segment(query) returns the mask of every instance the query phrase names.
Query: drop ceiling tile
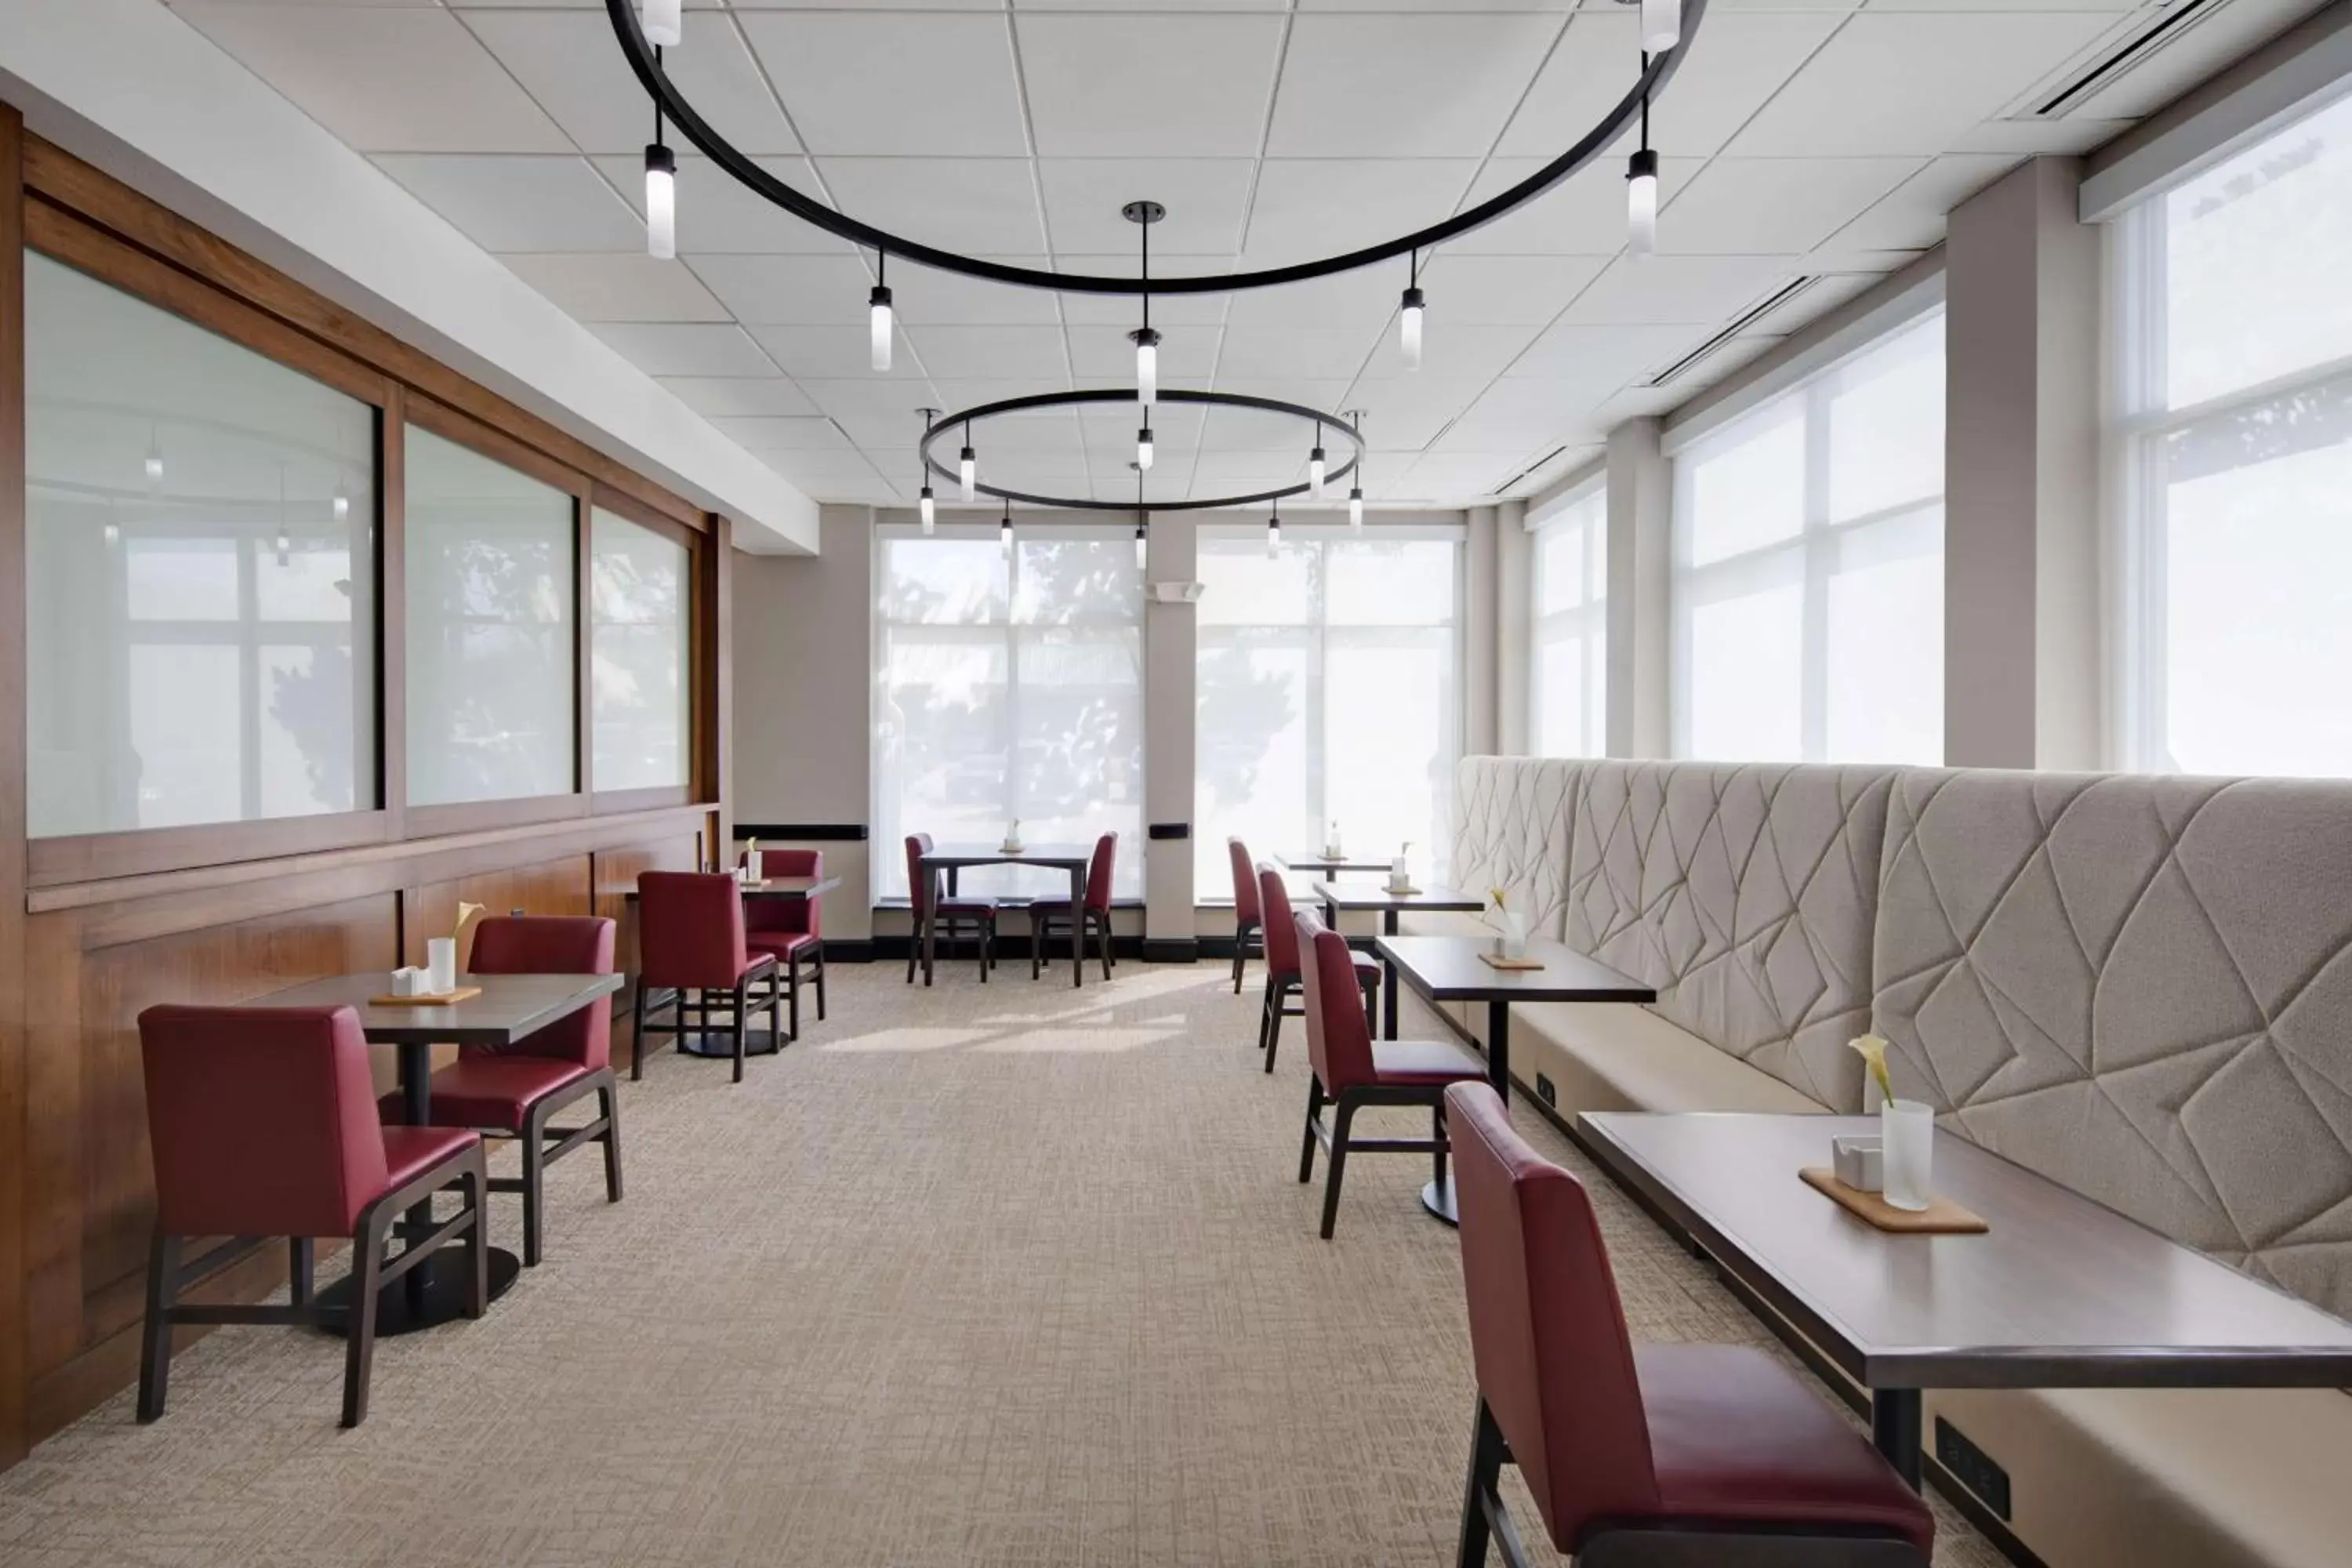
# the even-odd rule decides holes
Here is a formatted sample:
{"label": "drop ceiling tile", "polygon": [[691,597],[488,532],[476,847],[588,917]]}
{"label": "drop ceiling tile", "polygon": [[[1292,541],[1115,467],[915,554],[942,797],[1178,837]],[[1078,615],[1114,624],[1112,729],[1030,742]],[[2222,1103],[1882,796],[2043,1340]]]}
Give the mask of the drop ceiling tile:
{"label": "drop ceiling tile", "polygon": [[841,493],[831,488],[838,484],[864,487],[881,478],[869,459],[857,450],[821,451],[779,449],[761,452],[761,460],[818,500],[838,499]]}
{"label": "drop ceiling tile", "polygon": [[1219,391],[1257,396],[1344,416],[1351,381],[1335,378],[1299,378],[1238,376],[1220,376],[1216,384]]}
{"label": "drop ceiling tile", "polygon": [[744,12],[739,19],[810,151],[819,153],[922,154],[950,148],[965,155],[1023,154],[1028,151],[1008,25],[1002,15],[920,15],[874,11]]}
{"label": "drop ceiling tile", "polygon": [[1155,259],[1180,255],[1230,256],[1240,244],[1255,164],[1249,159],[1102,159],[1047,158],[1038,167],[1051,242],[1058,251],[1134,251],[1141,237],[1139,226],[1121,216],[1125,204],[1139,199],[1158,200],[1166,210],[1165,218],[1151,226],[1150,240]]}
{"label": "drop ceiling tile", "polygon": [[1284,159],[1267,161],[1261,169],[1244,252],[1245,263],[1252,268],[1279,265],[1339,253],[1396,237],[1438,221],[1453,213],[1479,166],[1475,160]]}
{"label": "drop ceiling tile", "polygon": [[855,253],[825,256],[721,254],[688,255],[686,263],[734,317],[747,325],[780,324],[858,326],[866,323],[873,279],[867,260]]}
{"label": "drop ceiling tile", "polygon": [[593,331],[637,366],[651,375],[730,377],[756,376],[774,366],[741,327],[731,324],[607,323],[591,326]]}
{"label": "drop ceiling tile", "polygon": [[381,169],[482,247],[494,252],[643,252],[646,243],[642,219],[587,161],[576,156],[534,156],[495,154],[385,154],[373,160]]}
{"label": "drop ceiling tile", "polygon": [[1219,377],[1351,378],[1360,373],[1379,335],[1378,328],[1251,328],[1228,331],[1218,363]]}
{"label": "drop ceiling tile", "polygon": [[[1078,411],[1082,438],[1089,451],[1117,455],[1123,450],[1130,457],[1141,410],[1131,402],[1085,406]],[[1156,444],[1171,449],[1198,447],[1202,445],[1206,410],[1202,405],[1162,403],[1150,411]]]}
{"label": "drop ceiling tile", "polygon": [[1779,256],[1695,257],[1661,255],[1645,258],[1621,257],[1562,314],[1564,323],[1636,324],[1719,323],[1731,319],[1797,272],[1793,258]]}
{"label": "drop ceiling tile", "polygon": [[[1445,255],[1563,255],[1612,256],[1622,249],[1626,235],[1626,201],[1623,159],[1610,153],[1511,214],[1446,245]],[[1542,159],[1497,157],[1486,163],[1465,200],[1465,205],[1485,201],[1538,172]],[[1661,187],[1671,192],[1688,183],[1702,166],[1702,160],[1664,156],[1660,162]]]}
{"label": "drop ceiling tile", "polygon": [[1727,146],[1726,151],[1741,156],[1835,156],[1861,147],[1880,154],[1937,154],[1977,124],[2002,111],[2010,101],[2111,25],[2113,13],[2074,11],[1929,13],[1883,12],[1873,8],[1849,20]]}
{"label": "drop ceiling tile", "polygon": [[1822,277],[1788,300],[1754,319],[1742,332],[1745,337],[1789,333],[1877,285],[1883,279],[1875,275],[1843,274]]}
{"label": "drop ceiling tile", "polygon": [[[1447,382],[1416,376],[1393,378],[1360,380],[1349,393],[1349,405],[1364,410],[1363,434],[1377,452],[1419,451],[1478,396],[1485,384]],[[1391,467],[1385,463],[1374,463],[1375,470]]]}
{"label": "drop ceiling tile", "polygon": [[[1123,327],[1090,324],[1071,326],[1066,332],[1073,372],[1083,384],[1133,385],[1135,349]],[[1204,384],[1216,368],[1222,331],[1216,327],[1168,324],[1155,305],[1154,320],[1163,336],[1158,353],[1159,378],[1163,385]]]}
{"label": "drop ceiling tile", "polygon": [[[2070,106],[2074,114],[2091,119],[2137,118],[2152,113],[2316,9],[2310,0],[2234,0],[2231,5],[2210,7],[2196,22],[2130,69],[2118,73],[2100,90],[2088,94]],[[2122,18],[2103,46],[2147,25],[2144,16]]]}
{"label": "drop ceiling tile", "polygon": [[1806,251],[1817,246],[1924,166],[1918,158],[1758,159],[1724,157],[1714,159],[1678,190],[1665,191],[1659,223],[1659,249],[1670,255],[1732,255]]}
{"label": "drop ceiling tile", "polygon": [[[999,453],[1057,453],[1076,461],[1083,441],[1077,415],[1068,407],[1058,407],[988,418],[972,427],[971,439],[983,478],[990,477]],[[951,412],[1022,394],[1013,390],[1024,384],[942,383],[940,389]],[[950,437],[937,449],[945,459],[953,460],[963,443],[960,437]]]}
{"label": "drop ceiling tile", "polygon": [[1455,503],[1498,495],[1502,485],[1514,478],[1524,468],[1527,453],[1516,450],[1505,453],[1466,454],[1430,454],[1420,458],[1402,482],[1404,494],[1410,498]]}
{"label": "drop ceiling tile", "polygon": [[1268,155],[1288,157],[1481,157],[1489,152],[1563,24],[1554,14],[1498,14],[1300,16],[1293,25],[1267,143]]}
{"label": "drop ceiling tile", "polygon": [[1192,486],[1193,496],[1203,498],[1229,494],[1241,494],[1275,489],[1305,479],[1305,453],[1293,454],[1202,451],[1194,467]]}
{"label": "drop ceiling tile", "polygon": [[1583,389],[1611,390],[1668,365],[1711,333],[1713,324],[1632,325],[1570,322],[1555,325],[1543,333],[1511,368],[1510,376],[1572,383]]}
{"label": "drop ceiling tile", "polygon": [[1248,290],[1233,297],[1226,318],[1229,327],[1352,327],[1374,330],[1393,316],[1410,275],[1404,259],[1304,282]]}
{"label": "drop ceiling tile", "polygon": [[[700,155],[679,154],[677,178],[677,238],[680,254],[851,254],[852,246],[759,196]],[[637,211],[642,211],[644,176],[641,157],[597,157],[594,164]],[[812,167],[806,159],[771,155],[754,161],[769,174],[812,198],[822,198]]]}
{"label": "drop ceiling tile", "polygon": [[854,378],[802,380],[801,387],[819,410],[839,422],[853,441],[862,447],[903,445],[911,447],[926,422],[918,410],[927,405],[936,409],[946,407],[943,396],[927,379],[874,377],[861,374]]}
{"label": "drop ceiling tile", "polygon": [[723,416],[711,419],[710,424],[747,450],[754,452],[847,450],[851,444],[832,419],[821,417]]}
{"label": "drop ceiling tile", "polygon": [[804,416],[818,413],[817,406],[798,385],[771,367],[766,376],[751,378],[711,377],[663,377],[660,383],[702,416]]}
{"label": "drop ceiling tile", "polygon": [[1800,258],[1801,270],[1814,274],[1841,273],[1866,273],[1881,275],[1899,270],[1926,254],[1925,249],[1857,249],[1842,247],[1833,240],[1807,253]]}
{"label": "drop ceiling tile", "polygon": [[[583,152],[604,154],[638,153],[652,136],[652,102],[620,50],[608,18],[602,10],[509,10],[460,12],[467,26]],[[749,153],[792,153],[801,149],[733,21],[721,12],[694,12],[687,16],[683,45],[666,58],[667,70],[688,100],[740,150]]]}
{"label": "drop ceiling tile", "polygon": [[1041,157],[1250,157],[1258,154],[1284,35],[1283,17],[1254,15],[1081,15],[1024,11],[1014,16],[1030,119]]}
{"label": "drop ceiling tile", "polygon": [[577,320],[589,322],[648,321],[725,321],[730,312],[682,262],[657,260],[640,252],[513,254],[503,258],[509,268]]}
{"label": "drop ceiling tile", "polygon": [[[1000,12],[1004,8],[1003,0],[855,0],[855,8],[868,11],[971,11]],[[747,12],[810,10],[835,11],[847,8],[841,0],[724,0],[735,10]],[[601,0],[561,0],[561,3],[593,5],[601,8]],[[718,4],[720,0],[688,0],[688,4]],[[509,3],[544,3],[544,0],[509,0]],[[471,5],[478,0],[461,0]]]}
{"label": "drop ceiling tile", "polygon": [[[1250,452],[1283,454],[1287,461],[1302,461],[1316,443],[1316,426],[1290,415],[1271,411],[1223,406],[1206,410],[1202,444],[1205,450],[1230,453]],[[1324,442],[1329,465],[1336,468],[1341,457],[1351,450],[1344,437],[1327,434]]]}
{"label": "drop ceiling tile", "polygon": [[[1280,12],[1291,9],[1290,0],[1010,0],[1013,9],[1022,12],[1107,12],[1135,11],[1165,13],[1181,12]],[[985,0],[992,5],[996,0]]]}
{"label": "drop ceiling tile", "polygon": [[[862,323],[845,326],[800,324],[759,325],[748,330],[784,373],[797,380],[862,381],[882,385],[929,381],[929,374],[913,351],[904,325],[899,327],[894,349],[892,370],[881,374],[871,370],[869,328]],[[892,393],[893,402],[908,403],[912,393],[903,390]],[[913,396],[909,406],[924,399]]]}
{"label": "drop ceiling tile", "polygon": [[[1664,155],[1715,153],[1772,95],[1844,18],[1835,12],[1725,12],[1711,5],[1682,65],[1651,108],[1652,144]],[[1638,76],[1638,17],[1631,9],[1612,5],[1578,13],[1496,149],[1499,153],[1545,160],[1558,156],[1587,134],[1621,101]]]}
{"label": "drop ceiling tile", "polygon": [[1430,335],[1450,325],[1544,324],[1553,320],[1607,265],[1602,257],[1529,257],[1457,254],[1449,249],[1424,267],[1422,277]]}
{"label": "drop ceiling tile", "polygon": [[346,143],[362,152],[467,152],[561,153],[573,150],[566,136],[450,12],[445,10],[292,6],[190,0],[175,8],[180,16]]}
{"label": "drop ceiling tile", "polygon": [[906,336],[914,344],[930,375],[937,379],[1053,377],[1065,374],[1067,368],[1063,334],[1057,326],[965,326],[932,325],[906,327]]}
{"label": "drop ceiling tile", "polygon": [[[899,319],[910,324],[1015,325],[1059,325],[1062,318],[1054,290],[1001,283],[907,263],[893,263],[888,274]],[[1054,258],[1037,254],[999,255],[978,253],[980,259],[1040,269],[1050,268]]]}
{"label": "drop ceiling tile", "polygon": [[2000,177],[2019,161],[2014,157],[2001,154],[1958,154],[1937,158],[1834,234],[1827,243],[1845,250],[1925,248],[1943,240],[1948,213],[1964,200]]}
{"label": "drop ceiling tile", "polygon": [[1422,370],[1408,372],[1402,359],[1400,334],[1393,327],[1382,332],[1363,374],[1381,377],[1423,374],[1441,380],[1485,381],[1500,374],[1528,347],[1540,329],[1538,323],[1474,325],[1431,319],[1425,325]]}
{"label": "drop ceiling tile", "polygon": [[873,225],[924,243],[967,253],[1041,253],[1046,248],[1034,174],[1027,160],[993,158],[820,157],[817,167],[837,206]]}

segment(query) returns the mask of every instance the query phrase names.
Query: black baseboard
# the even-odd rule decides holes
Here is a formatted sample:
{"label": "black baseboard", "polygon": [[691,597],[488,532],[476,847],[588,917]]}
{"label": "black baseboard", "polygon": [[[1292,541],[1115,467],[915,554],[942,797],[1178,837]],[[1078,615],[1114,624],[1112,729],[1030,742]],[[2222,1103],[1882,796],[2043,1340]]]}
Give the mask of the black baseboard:
{"label": "black baseboard", "polygon": [[[909,935],[877,936],[870,941],[868,961],[905,961],[917,943]],[[1030,955],[1031,941],[1026,931],[999,935],[994,947],[998,961],[1016,958],[1025,962]],[[1138,936],[1120,935],[1113,937],[1112,951],[1115,958],[1153,962],[1145,952],[1145,940]],[[970,962],[976,949],[970,937],[952,942],[940,941],[934,960],[941,964],[952,961]],[[1056,935],[1047,945],[1047,960],[1067,963],[1069,955],[1066,941]],[[1090,963],[1096,949],[1090,940],[1087,950]],[[827,953],[832,954],[834,944],[828,941]]]}
{"label": "black baseboard", "polygon": [[1140,957],[1143,962],[1154,963],[1192,963],[1202,958],[1202,945],[1197,939],[1157,939],[1144,938],[1140,944]]}
{"label": "black baseboard", "polygon": [[868,963],[877,960],[876,944],[872,939],[850,940],[827,938],[823,945],[827,963]]}

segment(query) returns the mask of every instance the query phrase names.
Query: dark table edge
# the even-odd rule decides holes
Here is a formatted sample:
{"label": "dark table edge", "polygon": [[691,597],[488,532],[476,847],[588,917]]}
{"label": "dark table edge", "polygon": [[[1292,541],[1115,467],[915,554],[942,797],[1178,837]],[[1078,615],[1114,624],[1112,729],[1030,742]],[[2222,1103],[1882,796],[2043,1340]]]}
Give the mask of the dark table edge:
{"label": "dark table edge", "polygon": [[[2082,1387],[2327,1388],[2352,1383],[2352,1346],[2270,1349],[2106,1346],[2054,1353],[2037,1347],[1924,1347],[1894,1352],[1865,1349],[1843,1323],[1798,1294],[1728,1238],[1696,1208],[1609,1134],[1606,1125],[1580,1113],[1573,1118],[1572,1140],[1611,1174],[1705,1247],[1711,1259],[1801,1332],[1842,1372],[1867,1388],[2018,1389]],[[2216,1366],[2242,1361],[2260,1363],[2259,1374],[2215,1375]],[[1660,1113],[1612,1110],[1602,1117],[1635,1117]],[[2245,1275],[2249,1283],[2276,1289]]]}
{"label": "dark table edge", "polygon": [[[794,889],[791,894],[753,888],[745,889],[748,897],[787,897],[795,896],[814,899],[842,886],[845,879],[835,876],[830,876],[815,880],[807,889]],[[618,895],[625,900],[634,901],[639,898],[638,889],[633,885],[625,889],[617,889]]]}
{"label": "dark table edge", "polygon": [[[1507,994],[1499,994],[1486,987],[1433,987],[1423,983],[1422,977],[1387,945],[1391,941],[1475,940],[1402,935],[1391,938],[1383,934],[1373,939],[1372,952],[1392,966],[1421,996],[1429,1001],[1606,1003],[1648,1004],[1656,1001],[1655,990],[1629,980],[1629,986],[1597,990],[1557,990],[1537,997]],[[1580,954],[1598,965],[1601,962]],[[1496,971],[1497,975],[1506,975],[1511,972]]]}
{"label": "dark table edge", "polygon": [[[421,1044],[504,1045],[524,1037],[569,1015],[588,1001],[620,993],[627,977],[615,973],[580,977],[599,983],[585,988],[586,997],[576,1004],[572,999],[579,992],[563,999],[563,1003],[548,1005],[520,1020],[513,1029],[498,1031],[494,1039],[488,1031],[427,1018],[412,1025],[384,1026],[366,1030],[370,1043],[389,1046],[413,1046]],[[469,978],[461,973],[460,983]]]}

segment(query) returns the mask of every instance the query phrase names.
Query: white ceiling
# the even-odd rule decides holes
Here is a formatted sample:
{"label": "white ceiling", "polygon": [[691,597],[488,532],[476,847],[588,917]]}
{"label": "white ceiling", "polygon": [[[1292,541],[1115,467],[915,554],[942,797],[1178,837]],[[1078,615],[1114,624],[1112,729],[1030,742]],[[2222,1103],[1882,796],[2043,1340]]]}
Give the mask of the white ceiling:
{"label": "white ceiling", "polygon": [[[1589,457],[1616,419],[1667,409],[1940,239],[1948,210],[2028,154],[2084,152],[2300,15],[2315,0],[2234,0],[2062,120],[2033,118],[2037,92],[2146,22],[2156,0],[1715,0],[1686,65],[1652,116],[1664,195],[1658,258],[1622,256],[1622,151],[1524,209],[1427,258],[1427,363],[1405,373],[1393,337],[1403,262],[1286,289],[1161,300],[1162,380],[1367,412],[1369,496],[1450,506],[1534,489]],[[1146,195],[1170,207],[1152,246],[1159,275],[1295,261],[1421,227],[1524,176],[1587,130],[1636,71],[1634,16],[1611,0],[692,0],[685,40],[668,64],[701,112],[781,177],[865,220],[945,247],[1062,269],[1132,272],[1136,232],[1117,209]],[[680,154],[678,260],[646,258],[637,208],[651,112],[595,0],[170,0],[173,10],[775,469],[820,500],[881,502],[912,498],[919,406],[953,409],[1024,393],[1125,381],[1136,301],[1008,289],[902,265],[889,273],[903,327],[892,374],[868,371],[864,319],[873,258],[765,205],[692,155]],[[1303,478],[1304,433],[1163,408],[1149,494],[1171,499]],[[1134,418],[1105,412],[977,428],[984,476],[1126,498]],[[1822,280],[1664,387],[1647,383],[1796,278]]]}

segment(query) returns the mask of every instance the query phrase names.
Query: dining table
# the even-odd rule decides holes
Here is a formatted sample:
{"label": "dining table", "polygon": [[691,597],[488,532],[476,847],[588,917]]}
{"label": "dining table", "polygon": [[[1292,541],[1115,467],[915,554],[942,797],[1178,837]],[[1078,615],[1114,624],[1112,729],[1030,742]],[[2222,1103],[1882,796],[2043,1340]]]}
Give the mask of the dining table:
{"label": "dining table", "polygon": [[[296,1008],[348,1005],[357,1013],[364,1038],[396,1051],[396,1077],[405,1125],[430,1124],[432,1052],[435,1046],[485,1048],[509,1047],[574,1013],[617,994],[624,981],[619,973],[457,975],[458,988],[479,987],[479,994],[457,1002],[397,1005],[373,1000],[391,991],[391,974],[379,971],[323,978],[266,994],[244,1005]],[[376,1332],[380,1337],[411,1332],[462,1317],[467,1283],[464,1258],[454,1249],[443,1249],[384,1289],[379,1300]],[[511,1250],[489,1248],[489,1294],[493,1300],[512,1287],[520,1261]],[[406,1212],[399,1229],[405,1237],[426,1234],[434,1227],[430,1198]],[[322,1306],[348,1305],[348,1278],[319,1292]]]}
{"label": "dining table", "polygon": [[[965,845],[943,845],[923,852],[919,858],[920,873],[932,891],[926,909],[935,909],[943,878],[948,896],[954,896],[961,871],[973,868],[997,865],[1029,866],[1066,873],[1075,930],[1071,942],[1073,986],[1084,984],[1084,944],[1075,933],[1076,912],[1084,907],[1087,878],[1094,852],[1094,846],[1059,845],[1024,846],[1018,849]],[[924,983],[931,984],[936,945],[936,919],[925,919],[919,936]]]}
{"label": "dining table", "polygon": [[[1436,886],[1419,889],[1398,889],[1383,883],[1323,881],[1316,884],[1313,891],[1324,907],[1326,926],[1339,931],[1343,912],[1379,912],[1382,936],[1400,935],[1402,915],[1407,912],[1478,913],[1486,907],[1484,900],[1458,890]],[[1399,977],[1395,964],[1383,962],[1382,1036],[1390,1040],[1398,1037]],[[1350,946],[1370,945],[1361,939],[1349,938]]]}
{"label": "dining table", "polygon": [[1800,1169],[1830,1165],[1833,1136],[1877,1134],[1876,1117],[1730,1112],[1586,1112],[1577,1119],[1578,1141],[1604,1170],[1706,1251],[1725,1272],[1870,1394],[1875,1444],[1910,1485],[1921,1482],[1921,1393],[1927,1388],[2210,1387],[2352,1387],[2352,1324],[1943,1128],[1934,1135],[1931,1188],[1986,1222],[1982,1234],[1897,1234],[1881,1230],[1800,1179]]}
{"label": "dining table", "polygon": [[[1657,999],[1654,988],[1558,942],[1532,940],[1525,943],[1525,959],[1532,967],[1496,967],[1488,958],[1502,956],[1500,939],[1383,934],[1373,942],[1372,951],[1425,1001],[1485,1003],[1488,1016],[1483,1044],[1489,1081],[1507,1102],[1510,1097],[1509,1010],[1514,1003],[1649,1003]],[[1426,1183],[1421,1196],[1425,1210],[1448,1224],[1456,1224],[1455,1193],[1450,1173],[1444,1182]]]}
{"label": "dining table", "polygon": [[1345,873],[1387,873],[1393,864],[1388,857],[1376,858],[1365,856],[1302,851],[1298,852],[1277,852],[1275,857],[1277,863],[1286,870],[1328,876]]}

